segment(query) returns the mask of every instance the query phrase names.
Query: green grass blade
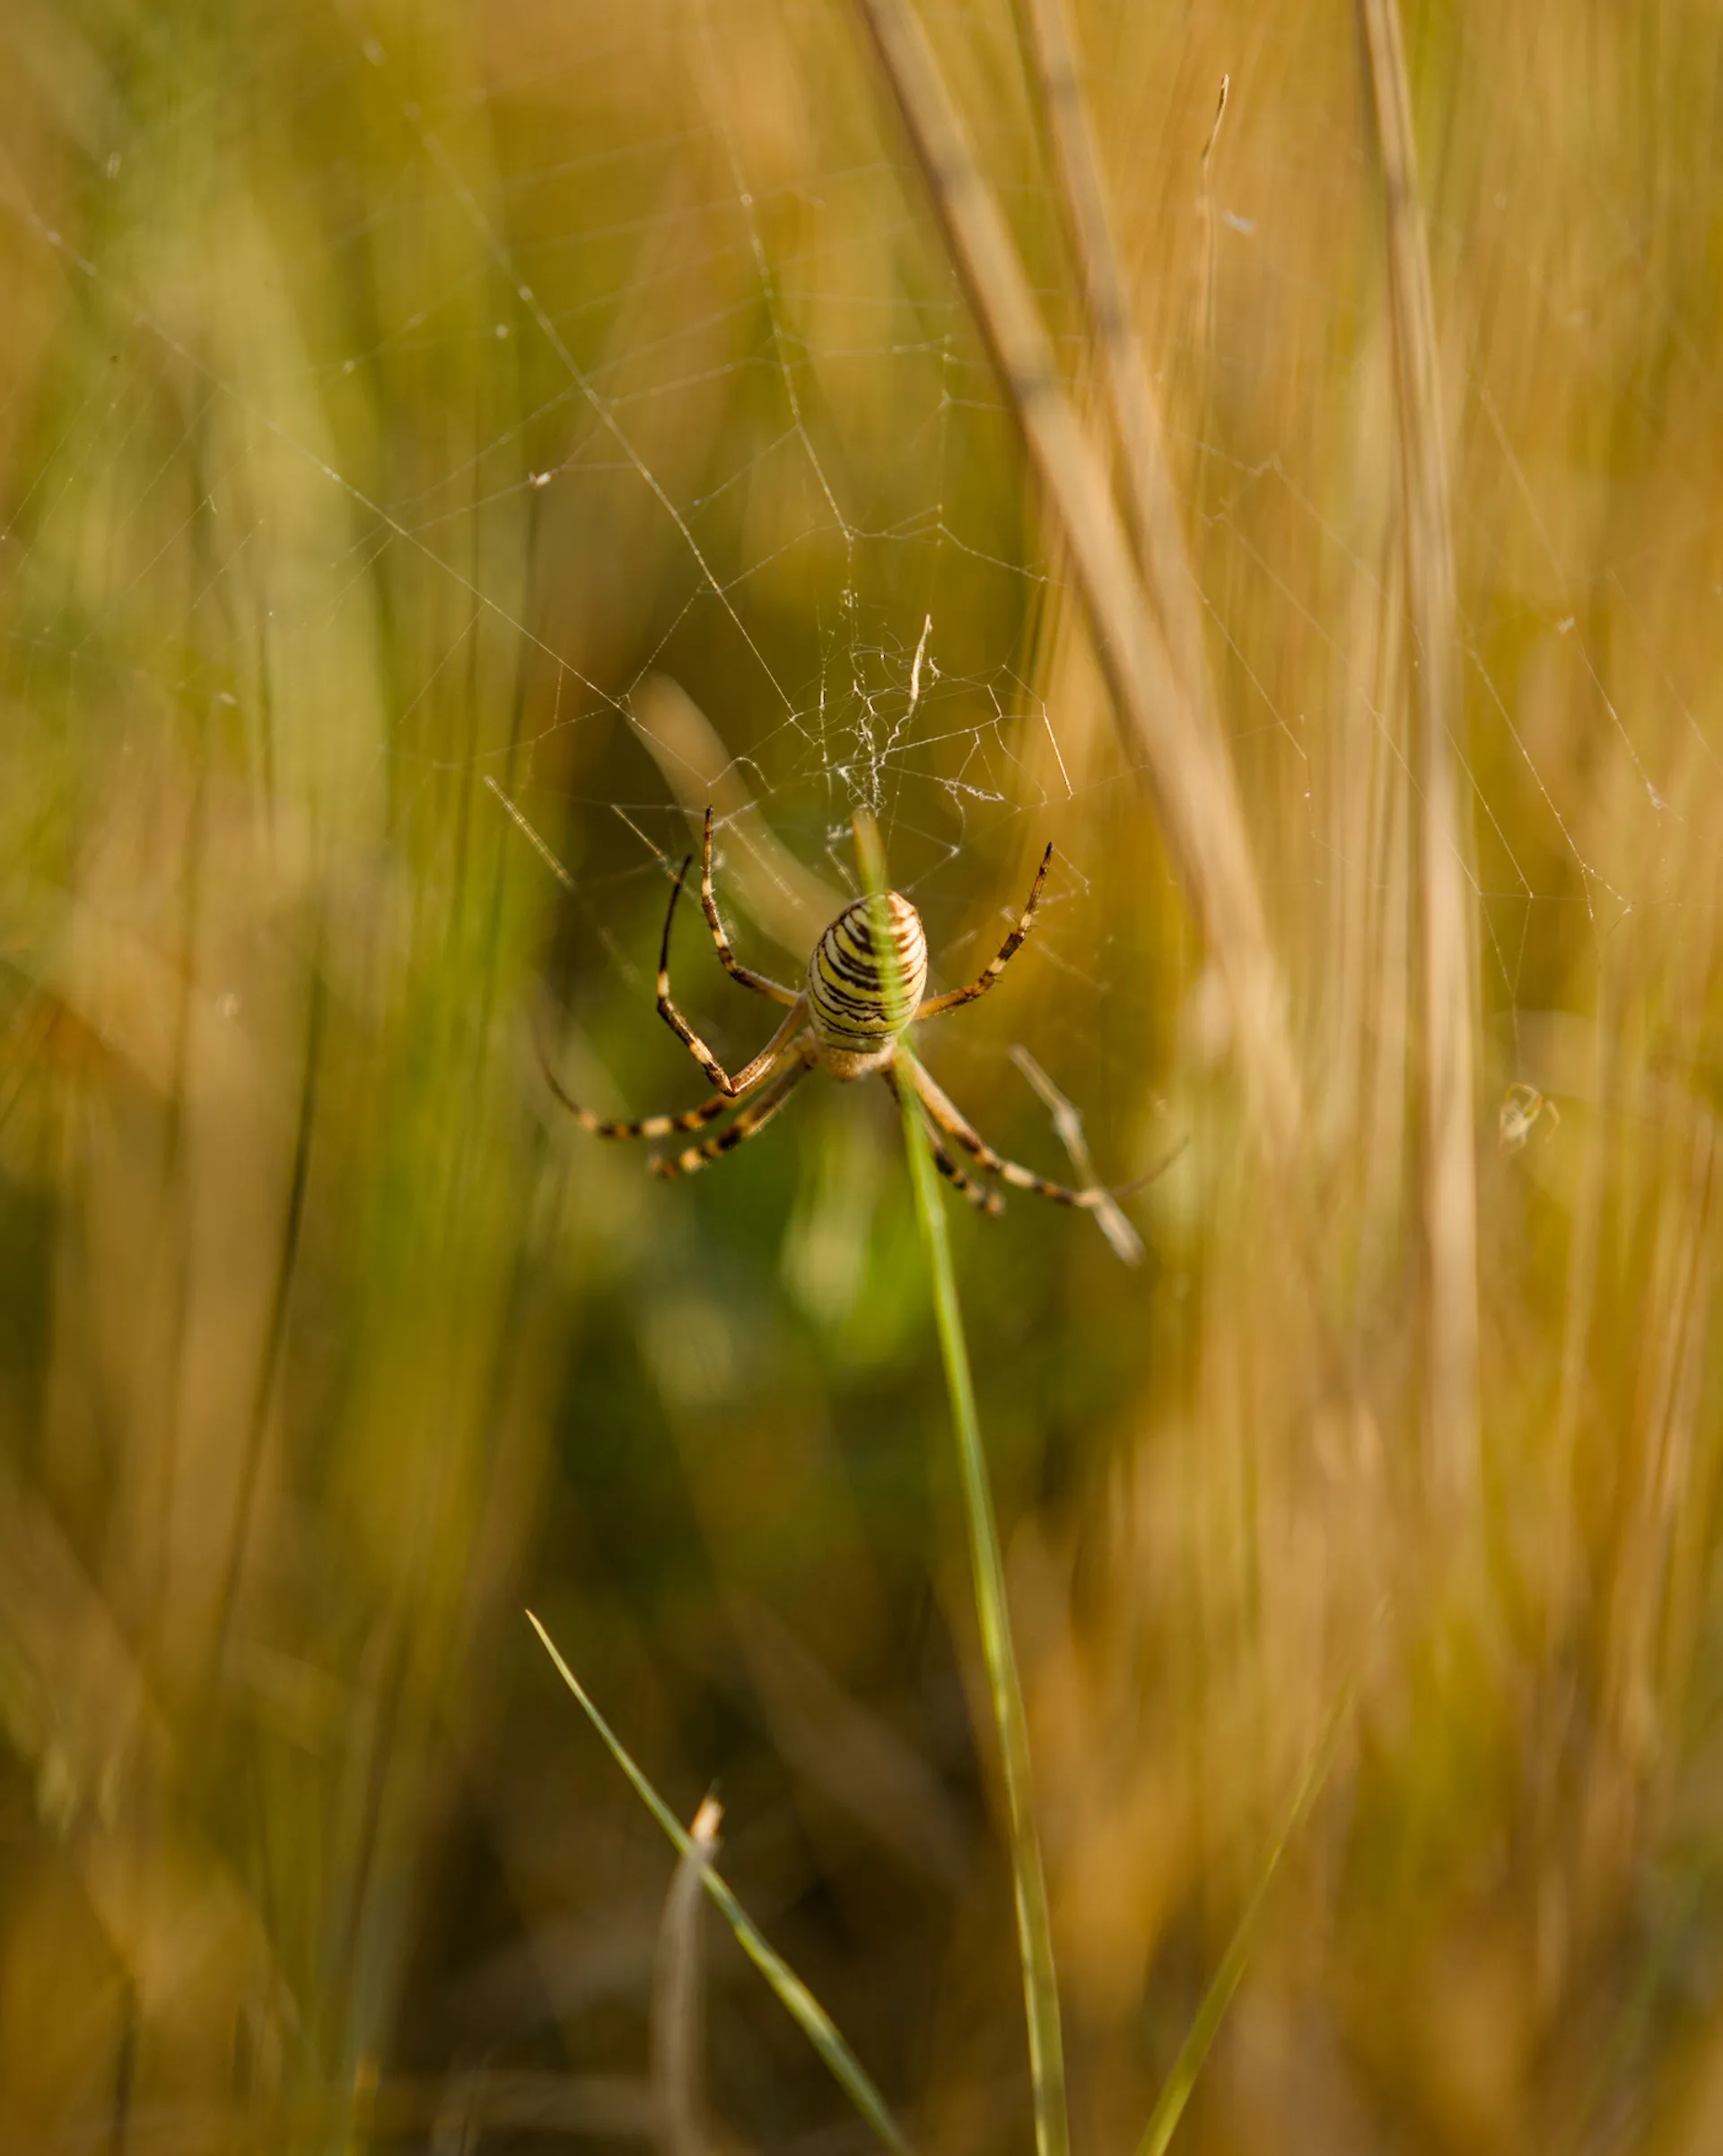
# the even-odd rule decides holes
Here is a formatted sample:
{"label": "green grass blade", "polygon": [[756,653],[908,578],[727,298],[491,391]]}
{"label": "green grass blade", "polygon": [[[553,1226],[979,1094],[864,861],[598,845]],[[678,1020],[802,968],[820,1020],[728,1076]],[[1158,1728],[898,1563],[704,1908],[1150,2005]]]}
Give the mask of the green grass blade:
{"label": "green grass blade", "polygon": [[[726,1918],[742,1949],[757,1968],[856,2108],[887,2147],[909,2156],[909,2145],[874,2084],[813,1994],[753,1924],[726,1881],[708,1864],[701,1872],[704,1889]],[[693,1845],[691,1837],[619,1739],[565,1661],[536,1616],[529,1610],[528,1617],[563,1678],[640,1797],[680,1854],[686,1856]]]}
{"label": "green grass blade", "polygon": [[1232,1935],[1137,2147],[1136,2156],[1165,2156],[1208,2053],[1248,1964],[1266,1904],[1285,1852],[1304,1824],[1329,1774],[1351,1703],[1350,1686],[1306,1768],[1284,1825],[1269,1855],[1262,1877]]}
{"label": "green grass blade", "polygon": [[[908,1084],[897,1088],[914,1198],[928,1262],[935,1317],[951,1411],[972,1563],[977,1622],[1001,1762],[1006,1801],[1038,2156],[1069,2156],[1070,2144],[1062,2030],[1045,1874],[1034,1818],[1031,1766],[1025,1709],[1010,1626],[1006,1584],[943,1207],[919,1103]],[[853,817],[857,862],[864,890],[877,896],[887,885],[884,847],[874,818],[862,809]]]}
{"label": "green grass blade", "polygon": [[1026,1717],[1009,1621],[1005,1581],[941,1200],[918,1105],[907,1085],[900,1090],[905,1136],[914,1194],[930,1270],[936,1320],[949,1398],[971,1552],[977,1621],[1003,1770],[1028,2031],[1038,2156],[1067,2156],[1070,2146],[1062,2032],[1045,1875],[1033,1812],[1032,1781]]}

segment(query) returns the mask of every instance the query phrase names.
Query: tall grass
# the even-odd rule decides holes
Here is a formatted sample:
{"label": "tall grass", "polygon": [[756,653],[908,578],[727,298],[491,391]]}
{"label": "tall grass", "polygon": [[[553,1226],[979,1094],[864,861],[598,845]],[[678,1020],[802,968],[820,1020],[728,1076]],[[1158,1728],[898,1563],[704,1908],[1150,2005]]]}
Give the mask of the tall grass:
{"label": "tall grass", "polygon": [[[1177,1157],[1130,1206],[1148,1262],[1017,1193],[1002,1222],[948,1222],[1021,1669],[1077,2149],[1135,2148],[1171,2074],[1189,2092],[1170,2147],[1709,2151],[1723,2100],[1716,1782],[1720,760],[1718,23],[1713,8],[966,7],[652,5],[211,10],[20,0],[0,23],[0,2147],[265,2150],[653,2133],[652,1973],[674,1862],[519,1624],[538,1608],[678,1819],[721,1784],[727,1880],[851,2041],[917,2148],[1009,2150],[1031,2134],[1007,1820],[990,1805],[963,1519],[898,1135],[864,1090],[810,1083],[760,1143],[674,1187],[557,1119],[532,1044],[603,1114],[689,1105],[703,1083],[652,1012],[666,876],[718,802],[721,898],[744,961],[792,980],[846,870],[843,829],[865,798],[955,982],[1053,838],[1059,865],[1029,946],[925,1051],[989,1138],[1056,1173],[1057,1141],[1014,1046],[1072,1103],[1109,1184]],[[820,2061],[715,1927],[698,2046],[711,2131],[790,2149],[848,2116]],[[726,1056],[765,1037],[684,908],[678,995]],[[1374,1647],[1328,1779],[1229,1959],[1367,1626]],[[1176,2062],[1222,1977],[1230,2003],[1194,2080]],[[566,863],[559,886],[497,810],[489,778]],[[1503,1127],[1515,1083],[1559,1111]]]}

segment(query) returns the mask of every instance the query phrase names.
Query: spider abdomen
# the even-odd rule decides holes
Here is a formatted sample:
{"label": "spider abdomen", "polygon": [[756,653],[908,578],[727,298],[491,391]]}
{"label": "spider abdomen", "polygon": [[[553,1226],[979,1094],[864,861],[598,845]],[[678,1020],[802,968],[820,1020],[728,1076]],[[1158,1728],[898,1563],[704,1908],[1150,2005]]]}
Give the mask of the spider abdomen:
{"label": "spider abdomen", "polygon": [[[813,1027],[822,1045],[844,1056],[875,1058],[888,1051],[911,1021],[924,995],[929,966],[925,933],[917,908],[894,890],[876,898],[858,898],[829,925],[820,938],[809,964],[807,992]],[[836,1075],[847,1074],[833,1065]]]}

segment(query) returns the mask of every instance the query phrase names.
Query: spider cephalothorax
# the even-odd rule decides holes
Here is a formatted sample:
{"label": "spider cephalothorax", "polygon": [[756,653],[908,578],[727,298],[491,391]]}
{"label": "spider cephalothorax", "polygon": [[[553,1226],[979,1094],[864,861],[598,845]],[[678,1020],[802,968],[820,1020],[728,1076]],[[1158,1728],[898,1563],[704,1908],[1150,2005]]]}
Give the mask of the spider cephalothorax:
{"label": "spider cephalothorax", "polygon": [[[707,808],[704,833],[702,904],[720,960],[738,983],[788,1008],[786,1019],[765,1048],[732,1077],[679,1013],[670,994],[669,966],[671,929],[692,857],[684,861],[674,880],[662,936],[657,981],[657,1008],[718,1091],[693,1109],[626,1121],[603,1121],[576,1103],[549,1073],[556,1095],[590,1134],[605,1138],[656,1137],[696,1131],[737,1107],[737,1118],[716,1135],[652,1162],[662,1177],[691,1173],[758,1134],[809,1071],[818,1066],[844,1082],[876,1074],[896,1093],[900,1074],[910,1084],[934,1125],[1002,1181],[1084,1209],[1104,1207],[1108,1193],[1064,1188],[999,1154],[982,1138],[912,1052],[906,1038],[910,1027],[977,998],[990,989],[1029,931],[1054,853],[1048,845],[1019,921],[983,974],[965,987],[927,999],[928,951],[923,926],[915,906],[896,890],[856,898],[827,926],[810,956],[804,990],[794,992],[742,966],[733,955],[719,914],[713,886],[713,811]],[[931,1130],[929,1143],[940,1172],[978,1209],[996,1214],[1001,1199],[964,1174]]]}

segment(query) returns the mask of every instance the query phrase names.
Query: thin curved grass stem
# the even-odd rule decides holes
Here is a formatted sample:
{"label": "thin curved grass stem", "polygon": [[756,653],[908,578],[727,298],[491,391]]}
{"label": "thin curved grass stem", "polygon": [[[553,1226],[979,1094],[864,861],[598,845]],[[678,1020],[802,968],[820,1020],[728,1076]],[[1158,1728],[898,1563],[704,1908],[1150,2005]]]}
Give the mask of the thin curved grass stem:
{"label": "thin curved grass stem", "polygon": [[[818,2000],[757,1930],[722,1877],[708,1863],[701,1871],[701,1883],[730,1924],[741,1948],[757,1967],[880,2141],[899,2156],[911,2156],[910,2147],[876,2087]],[[696,1845],[617,1736],[567,1664],[535,1614],[526,1614],[564,1680],[644,1804],[684,1858]]]}

